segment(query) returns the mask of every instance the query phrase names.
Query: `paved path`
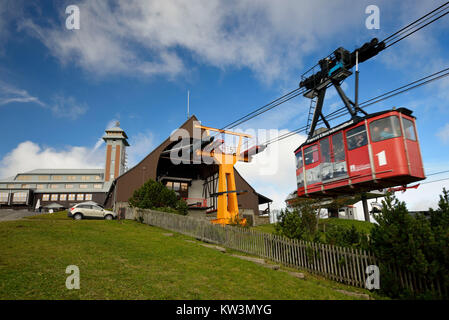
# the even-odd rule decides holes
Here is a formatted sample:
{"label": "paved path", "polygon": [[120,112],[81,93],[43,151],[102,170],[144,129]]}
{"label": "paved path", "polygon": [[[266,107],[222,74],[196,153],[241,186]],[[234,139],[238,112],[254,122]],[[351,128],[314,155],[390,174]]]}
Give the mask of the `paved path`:
{"label": "paved path", "polygon": [[4,209],[0,209],[0,221],[7,221],[18,220],[22,218],[27,216],[31,216],[36,214],[35,212],[31,212],[26,210],[18,210]]}

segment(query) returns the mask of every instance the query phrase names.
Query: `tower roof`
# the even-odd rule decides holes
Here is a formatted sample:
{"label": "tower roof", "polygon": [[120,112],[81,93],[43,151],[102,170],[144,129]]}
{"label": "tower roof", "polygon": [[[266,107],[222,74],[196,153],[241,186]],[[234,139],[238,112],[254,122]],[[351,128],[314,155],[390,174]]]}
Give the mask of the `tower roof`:
{"label": "tower roof", "polygon": [[128,137],[123,129],[120,128],[120,123],[117,121],[115,124],[115,126],[111,128],[105,130],[106,135],[105,135],[102,137],[105,142],[108,140],[113,139],[118,139],[123,140],[124,144],[129,147],[129,143],[127,141]]}

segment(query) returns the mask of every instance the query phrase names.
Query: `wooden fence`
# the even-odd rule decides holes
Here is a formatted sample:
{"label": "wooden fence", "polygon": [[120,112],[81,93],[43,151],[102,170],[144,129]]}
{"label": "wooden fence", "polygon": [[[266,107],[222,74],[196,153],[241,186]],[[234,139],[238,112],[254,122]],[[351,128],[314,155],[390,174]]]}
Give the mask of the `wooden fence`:
{"label": "wooden fence", "polygon": [[[367,276],[366,270],[369,265],[378,265],[376,258],[369,251],[291,239],[276,235],[239,227],[215,225],[207,221],[186,216],[150,210],[135,209],[135,218],[146,224],[177,232],[194,237],[200,240],[216,244],[270,260],[292,268],[303,269],[336,281],[354,286],[365,288]],[[447,297],[448,290],[439,285],[439,281],[426,281],[415,274],[408,273],[396,266],[388,268],[389,273],[400,280],[401,286],[415,293],[431,290],[438,296]]]}

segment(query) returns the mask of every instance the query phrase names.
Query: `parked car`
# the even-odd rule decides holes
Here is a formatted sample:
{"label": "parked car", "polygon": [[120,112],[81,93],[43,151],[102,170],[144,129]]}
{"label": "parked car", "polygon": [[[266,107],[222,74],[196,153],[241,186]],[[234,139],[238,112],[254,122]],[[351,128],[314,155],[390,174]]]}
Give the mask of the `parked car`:
{"label": "parked car", "polygon": [[109,220],[115,219],[117,217],[116,213],[105,209],[99,205],[91,202],[87,202],[85,203],[80,203],[75,205],[68,210],[68,217],[72,217],[73,219],[78,220],[92,218],[102,219]]}

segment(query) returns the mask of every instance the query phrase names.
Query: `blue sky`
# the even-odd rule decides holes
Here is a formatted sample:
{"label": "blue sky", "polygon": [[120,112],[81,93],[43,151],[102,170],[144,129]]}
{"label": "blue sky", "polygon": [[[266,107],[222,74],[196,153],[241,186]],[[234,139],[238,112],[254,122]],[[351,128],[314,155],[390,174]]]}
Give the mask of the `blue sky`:
{"label": "blue sky", "polygon": [[[374,37],[383,38],[436,7],[444,1],[282,1],[13,1],[6,0],[0,8],[0,125],[4,134],[0,148],[0,177],[12,175],[17,172],[45,166],[96,167],[103,165],[103,147],[98,141],[107,126],[118,119],[130,138],[131,147],[129,151],[131,165],[136,163],[186,120],[186,98],[189,89],[191,111],[207,126],[220,127],[297,87],[302,72],[341,45],[351,51]],[[363,101],[449,66],[449,18],[445,17],[361,65],[360,100]],[[369,112],[403,105],[413,110],[416,117],[426,173],[449,170],[449,80],[445,79],[368,108]],[[275,152],[267,153],[266,159],[281,159],[274,174],[262,175],[246,164],[239,167],[243,174],[261,192],[276,199],[279,203],[295,187],[293,151],[303,137],[296,136],[281,144]],[[304,125],[309,101],[299,97],[245,124],[242,129],[268,129],[293,130]],[[80,30],[67,30],[65,9],[70,3],[80,7]],[[380,30],[367,30],[365,7],[375,3],[380,9]],[[337,96],[329,92],[325,107],[328,112],[341,105]],[[420,190],[420,194],[429,199],[448,181]],[[351,76],[344,85],[349,96],[353,95],[354,80]]]}

